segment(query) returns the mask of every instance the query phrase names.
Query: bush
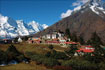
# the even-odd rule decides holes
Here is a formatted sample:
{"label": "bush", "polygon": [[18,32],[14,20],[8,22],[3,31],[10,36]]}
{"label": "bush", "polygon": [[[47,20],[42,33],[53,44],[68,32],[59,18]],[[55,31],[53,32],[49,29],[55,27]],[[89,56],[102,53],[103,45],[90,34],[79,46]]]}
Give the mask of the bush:
{"label": "bush", "polygon": [[42,63],[46,66],[52,67],[53,66],[59,65],[59,62],[55,59],[51,58],[48,58],[44,59]]}
{"label": "bush", "polygon": [[51,55],[52,58],[59,59],[67,59],[68,58],[65,54],[64,52],[59,52],[53,51],[53,53]]}
{"label": "bush", "polygon": [[20,55],[16,57],[16,59],[18,62],[22,62],[25,58],[26,59],[24,55]]}
{"label": "bush", "polygon": [[17,60],[17,56],[21,55],[21,53],[17,50],[15,46],[12,45],[10,46],[9,47],[6,51],[6,52],[8,56],[8,61],[13,60]]}
{"label": "bush", "polygon": [[68,58],[65,54],[64,52],[58,52],[54,50],[52,52],[48,52],[44,55],[47,57],[48,57],[56,59],[67,59]]}
{"label": "bush", "polygon": [[44,64],[46,66],[51,66],[49,67],[54,66],[59,64],[59,62],[57,60],[53,58],[49,58],[43,55],[39,54],[26,53],[28,54],[27,57],[28,55],[31,60],[36,61],[37,64]]}
{"label": "bush", "polygon": [[94,70],[97,70],[98,69],[96,65],[92,63],[88,62],[90,61],[82,60],[73,59],[66,61],[61,64],[64,66],[70,66],[75,70],[92,70],[90,69]]}
{"label": "bush", "polygon": [[91,56],[91,54],[88,54],[84,55],[85,60],[87,60],[92,63],[99,63],[105,60],[104,59],[103,57],[98,55],[94,56]]}
{"label": "bush", "polygon": [[8,56],[8,61],[15,60],[19,62],[21,62],[26,58],[23,54],[18,51],[14,45],[13,45],[9,46],[9,47],[6,51],[6,52]]}
{"label": "bush", "polygon": [[105,70],[105,63],[103,62],[102,61],[99,65],[100,70]]}
{"label": "bush", "polygon": [[0,50],[0,64],[5,63],[7,63],[8,58],[6,53],[4,51]]}
{"label": "bush", "polygon": [[52,50],[54,48],[53,45],[49,45],[48,48]]}
{"label": "bush", "polygon": [[50,57],[51,56],[51,52],[47,52],[45,55],[46,57]]}
{"label": "bush", "polygon": [[6,53],[9,53],[13,55],[11,56],[16,56],[20,55],[20,53],[16,48],[14,45],[13,45],[9,46],[9,47],[6,51]]}

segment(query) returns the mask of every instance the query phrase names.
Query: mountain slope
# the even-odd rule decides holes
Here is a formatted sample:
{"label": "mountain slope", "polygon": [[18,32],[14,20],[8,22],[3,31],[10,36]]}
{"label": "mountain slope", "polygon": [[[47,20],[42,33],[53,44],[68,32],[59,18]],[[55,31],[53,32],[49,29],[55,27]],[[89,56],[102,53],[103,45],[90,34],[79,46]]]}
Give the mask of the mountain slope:
{"label": "mountain slope", "polygon": [[[38,23],[34,22],[35,23],[31,22],[26,24],[26,22],[25,24],[23,20],[18,20],[16,21],[11,18],[10,18],[6,16],[2,16],[0,13],[0,38],[4,38],[2,39],[7,38],[13,38],[19,36],[25,36],[37,33],[37,32],[42,30],[46,28],[44,27]],[[46,26],[47,26],[47,25],[46,24]]]}
{"label": "mountain slope", "polygon": [[79,36],[82,36],[84,39],[86,41],[91,38],[92,33],[96,32],[101,38],[101,39],[104,43],[105,39],[105,13],[104,13],[105,11],[102,5],[101,6],[101,2],[100,1],[102,0],[91,0],[85,4],[81,6],[81,9],[77,11],[73,11],[71,15],[70,16],[65,18],[60,21],[59,21],[53,25],[42,31],[36,34],[35,36],[40,36],[50,33],[54,31],[58,31],[59,30],[65,32],[65,31],[68,27],[71,32],[72,33],[76,33],[78,37]]}

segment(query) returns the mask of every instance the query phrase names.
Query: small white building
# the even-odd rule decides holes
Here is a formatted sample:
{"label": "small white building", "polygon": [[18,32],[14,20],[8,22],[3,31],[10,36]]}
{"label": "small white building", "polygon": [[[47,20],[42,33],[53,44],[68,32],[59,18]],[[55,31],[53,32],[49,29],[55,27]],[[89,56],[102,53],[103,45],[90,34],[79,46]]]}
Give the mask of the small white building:
{"label": "small white building", "polygon": [[18,42],[22,42],[22,40],[19,36],[18,41]]}
{"label": "small white building", "polygon": [[47,34],[46,37],[47,39],[51,39],[51,35],[49,34]]}
{"label": "small white building", "polygon": [[42,35],[42,38],[49,39],[54,39],[64,37],[64,34],[59,32],[52,32],[54,33],[44,35],[43,37]]}
{"label": "small white building", "polygon": [[56,34],[52,34],[52,37],[51,35],[52,39],[55,39],[59,36]]}

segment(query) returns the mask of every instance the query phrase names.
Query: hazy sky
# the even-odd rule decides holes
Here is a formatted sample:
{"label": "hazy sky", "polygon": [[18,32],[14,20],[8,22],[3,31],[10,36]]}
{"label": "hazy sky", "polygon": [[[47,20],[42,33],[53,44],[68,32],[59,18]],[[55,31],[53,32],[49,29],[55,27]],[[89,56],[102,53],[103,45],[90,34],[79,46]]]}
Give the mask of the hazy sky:
{"label": "hazy sky", "polygon": [[64,14],[68,9],[72,9],[78,5],[79,5],[80,2],[78,1],[82,1],[83,2],[87,0],[0,0],[0,14],[5,15],[3,16],[8,16],[16,20],[21,20],[21,19],[25,21],[23,22],[27,22],[25,23],[35,20],[37,22],[41,23],[39,24],[44,24],[51,25],[60,20],[61,20],[61,15],[64,11]]}

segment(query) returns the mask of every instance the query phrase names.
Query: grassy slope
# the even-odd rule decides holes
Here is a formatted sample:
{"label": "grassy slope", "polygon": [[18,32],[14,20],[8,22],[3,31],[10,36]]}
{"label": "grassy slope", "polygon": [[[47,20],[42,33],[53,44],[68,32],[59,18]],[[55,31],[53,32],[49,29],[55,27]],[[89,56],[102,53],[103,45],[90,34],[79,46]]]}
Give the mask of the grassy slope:
{"label": "grassy slope", "polygon": [[43,66],[38,65],[34,64],[30,64],[20,63],[19,64],[13,65],[2,67],[0,67],[0,70],[45,70],[47,69]]}
{"label": "grassy slope", "polygon": [[[31,44],[25,43],[22,43],[18,44],[14,44],[15,47],[16,45],[17,50],[18,50],[23,53],[27,51],[31,52],[42,53],[47,53],[45,52],[50,51],[48,47],[50,45],[46,44]],[[59,45],[53,45],[55,50],[61,51],[62,52],[68,48],[59,47],[61,46]],[[5,52],[6,50],[10,45],[11,44],[0,44],[0,49],[4,50]]]}
{"label": "grassy slope", "polygon": [[[23,53],[27,52],[25,51],[33,52],[41,54],[45,54],[47,52],[51,50],[47,47],[50,45],[42,44],[31,44],[25,43],[21,43],[19,44],[13,44],[16,46],[17,50],[18,50]],[[0,70],[45,70],[47,69],[43,66],[39,65],[37,65],[33,62],[32,62],[29,64],[20,63],[18,64],[9,66],[1,67],[0,66]],[[58,45],[54,45],[54,49],[62,52],[68,48],[63,48]],[[9,44],[0,44],[0,49],[1,49],[5,51],[6,51],[6,49],[11,45]]]}

